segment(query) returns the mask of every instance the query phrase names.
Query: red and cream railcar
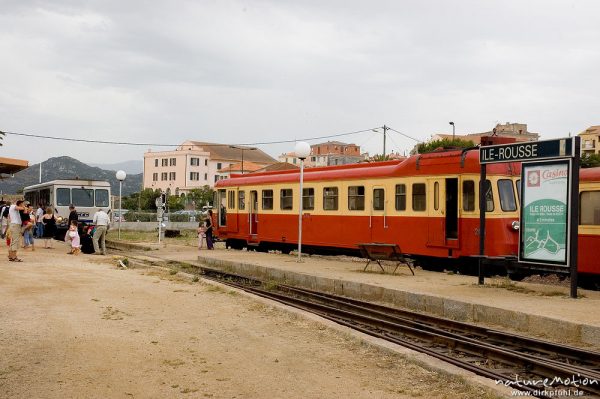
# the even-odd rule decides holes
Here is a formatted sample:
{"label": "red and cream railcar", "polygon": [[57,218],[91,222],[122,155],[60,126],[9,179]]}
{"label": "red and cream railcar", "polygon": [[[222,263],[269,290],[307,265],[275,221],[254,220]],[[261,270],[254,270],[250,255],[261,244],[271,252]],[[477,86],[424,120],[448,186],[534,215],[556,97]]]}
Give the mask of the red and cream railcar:
{"label": "red and cream railcar", "polygon": [[600,283],[600,168],[591,168],[589,169],[582,169],[580,173],[579,204],[580,210],[578,250],[578,272],[584,274],[584,279],[593,280],[596,284]]}
{"label": "red and cream railcar", "polygon": [[[303,247],[309,252],[316,249],[357,249],[357,244],[366,242],[397,243],[404,253],[419,257],[450,258],[454,259],[479,254],[479,177],[480,167],[477,151],[446,151],[413,156],[406,160],[305,169],[303,196]],[[216,217],[216,234],[233,248],[256,246],[259,250],[280,249],[286,252],[294,248],[298,241],[299,183],[299,170],[242,175],[217,182],[216,189],[218,211]],[[487,180],[484,188],[486,196],[486,256],[516,256],[518,251],[518,233],[513,224],[519,218],[517,193],[520,164],[513,163],[488,165]]]}

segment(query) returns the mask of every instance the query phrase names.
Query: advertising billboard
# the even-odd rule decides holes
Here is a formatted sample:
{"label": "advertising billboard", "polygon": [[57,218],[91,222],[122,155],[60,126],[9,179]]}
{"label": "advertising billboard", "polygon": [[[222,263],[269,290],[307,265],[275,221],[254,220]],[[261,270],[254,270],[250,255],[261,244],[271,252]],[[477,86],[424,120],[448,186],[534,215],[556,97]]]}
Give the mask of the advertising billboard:
{"label": "advertising billboard", "polygon": [[519,262],[523,262],[569,266],[569,241],[570,211],[569,207],[570,185],[570,160],[523,163],[522,168],[521,183],[522,187]]}

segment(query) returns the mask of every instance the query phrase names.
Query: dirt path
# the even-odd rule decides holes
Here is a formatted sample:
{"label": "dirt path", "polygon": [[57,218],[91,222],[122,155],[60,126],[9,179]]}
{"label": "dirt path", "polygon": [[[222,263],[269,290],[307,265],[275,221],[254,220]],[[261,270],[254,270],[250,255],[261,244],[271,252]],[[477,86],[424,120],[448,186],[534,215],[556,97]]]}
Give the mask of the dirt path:
{"label": "dirt path", "polygon": [[167,272],[158,272],[152,269],[116,270],[114,259],[85,255],[74,257],[66,255],[61,247],[54,250],[39,249],[34,253],[24,253],[25,263],[0,262],[0,397],[5,398],[156,398],[175,397],[200,398],[410,398],[419,396],[429,398],[455,398],[494,397],[486,389],[469,385],[460,378],[431,371],[398,355],[388,353],[300,316],[270,306],[228,289],[207,284],[181,281]]}

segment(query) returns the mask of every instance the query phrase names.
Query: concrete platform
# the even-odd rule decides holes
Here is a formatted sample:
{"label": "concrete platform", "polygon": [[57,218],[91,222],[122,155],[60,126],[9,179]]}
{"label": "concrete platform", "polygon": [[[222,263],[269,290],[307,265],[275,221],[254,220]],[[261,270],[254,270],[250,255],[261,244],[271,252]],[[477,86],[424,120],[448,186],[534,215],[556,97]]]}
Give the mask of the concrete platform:
{"label": "concrete platform", "polygon": [[[150,255],[183,262],[199,262],[220,269],[267,280],[271,280],[352,297],[374,301],[462,321],[480,323],[488,326],[547,338],[552,340],[600,349],[600,291],[579,290],[579,299],[569,299],[569,288],[528,283],[515,283],[502,279],[487,279],[484,286],[477,285],[477,277],[416,270],[413,277],[407,267],[401,266],[395,275],[381,273],[377,265],[369,265],[370,271],[362,272],[366,261],[358,258],[309,256],[303,257],[304,263],[298,263],[295,256],[220,249],[209,251],[188,247],[171,245],[145,253]],[[142,245],[128,245],[128,252],[135,247],[143,249]]]}

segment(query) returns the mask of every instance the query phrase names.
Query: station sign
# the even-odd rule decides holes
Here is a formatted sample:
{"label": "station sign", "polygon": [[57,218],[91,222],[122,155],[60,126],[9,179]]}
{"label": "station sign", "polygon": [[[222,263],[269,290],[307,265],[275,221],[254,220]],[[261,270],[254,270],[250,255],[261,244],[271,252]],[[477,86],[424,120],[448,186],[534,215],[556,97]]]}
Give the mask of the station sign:
{"label": "station sign", "polygon": [[505,144],[485,146],[481,146],[479,152],[481,164],[508,162],[518,162],[530,160],[535,160],[557,158],[573,157],[575,149],[574,138],[562,138],[562,139],[528,142]]}
{"label": "station sign", "polygon": [[571,159],[540,162],[531,162],[522,164],[521,179],[521,209],[519,262],[549,264],[560,266],[569,266],[569,248],[570,208],[569,204]]}

